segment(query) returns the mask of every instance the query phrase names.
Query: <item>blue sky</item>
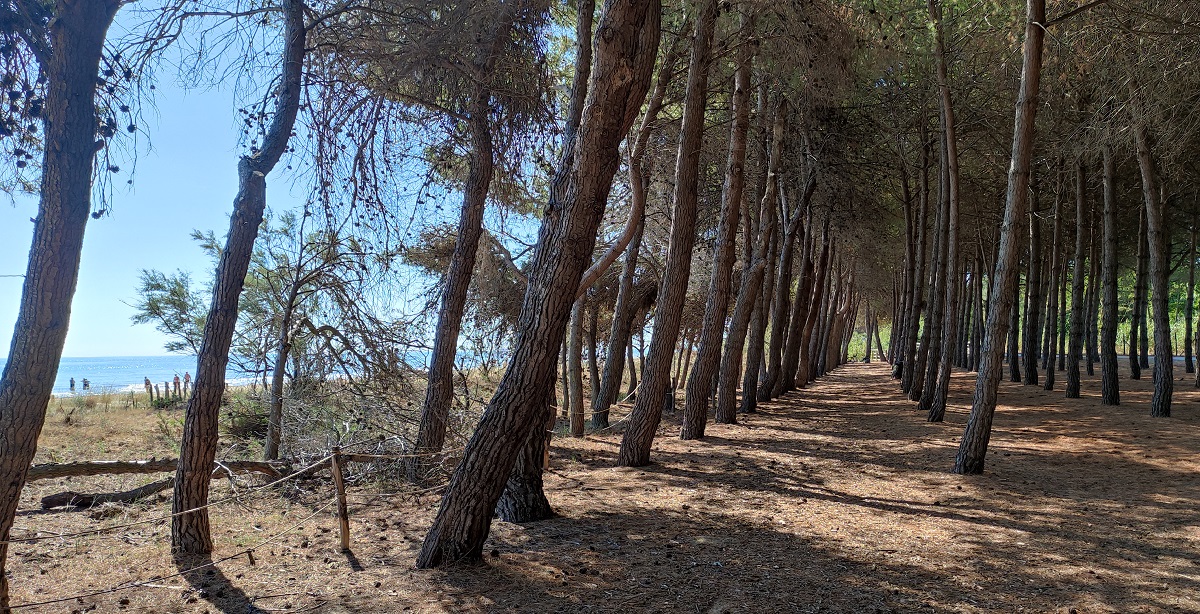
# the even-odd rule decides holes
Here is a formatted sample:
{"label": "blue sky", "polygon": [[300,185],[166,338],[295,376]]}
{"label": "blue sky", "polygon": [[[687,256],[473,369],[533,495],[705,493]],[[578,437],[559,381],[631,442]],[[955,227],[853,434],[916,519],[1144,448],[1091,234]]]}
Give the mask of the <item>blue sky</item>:
{"label": "blue sky", "polygon": [[[153,146],[141,148],[133,187],[125,189],[123,178],[113,197],[111,214],[89,222],[85,236],[80,273],[64,357],[163,355],[165,338],[150,325],[132,325],[130,318],[140,269],[190,270],[201,280],[212,264],[189,237],[191,229],[215,230],[218,236],[224,236],[236,189],[236,166],[239,154],[234,93],[227,89],[187,90],[164,78],[155,90],[157,111],[146,110],[143,128]],[[25,271],[37,201],[31,196],[17,196],[15,205],[0,197],[0,275],[22,275]],[[0,277],[0,353],[6,354],[19,307],[22,277]],[[279,210],[295,206],[289,179],[274,173],[268,179],[268,207]]]}

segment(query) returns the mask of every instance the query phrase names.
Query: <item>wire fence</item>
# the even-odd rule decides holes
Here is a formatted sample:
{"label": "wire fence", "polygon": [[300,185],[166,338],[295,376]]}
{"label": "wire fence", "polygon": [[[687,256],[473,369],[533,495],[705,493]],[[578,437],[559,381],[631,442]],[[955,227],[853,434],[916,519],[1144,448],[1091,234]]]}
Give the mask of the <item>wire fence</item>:
{"label": "wire fence", "polygon": [[[339,520],[342,551],[349,551],[349,515],[346,503],[349,497],[371,499],[382,499],[405,496],[418,496],[435,492],[445,488],[446,483],[414,490],[378,493],[347,493],[341,473],[342,464],[348,462],[368,462],[449,455],[460,452],[465,448],[422,453],[402,454],[365,454],[343,453],[341,448],[335,447],[331,453],[287,475],[228,497],[209,502],[202,506],[145,519],[70,533],[55,533],[8,539],[0,544],[15,544],[89,536],[104,536],[120,530],[160,522],[230,502],[244,503],[251,497],[256,497],[285,482],[305,476],[321,469],[328,463],[334,474],[335,495],[297,523],[250,546],[228,555],[190,568],[144,580],[126,582],[106,588],[54,599],[11,605],[10,610],[26,609],[105,595],[141,587],[151,587],[164,580],[187,575],[245,555],[251,556],[254,551],[275,542],[296,531],[336,504]],[[364,440],[347,446],[357,446],[372,441]]]}

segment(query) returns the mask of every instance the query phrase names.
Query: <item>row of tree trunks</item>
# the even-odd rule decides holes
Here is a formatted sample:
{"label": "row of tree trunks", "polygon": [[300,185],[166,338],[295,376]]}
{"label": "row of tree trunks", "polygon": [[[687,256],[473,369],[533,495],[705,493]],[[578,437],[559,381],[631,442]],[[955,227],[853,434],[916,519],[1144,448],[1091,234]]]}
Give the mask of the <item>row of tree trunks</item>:
{"label": "row of tree trunks", "polygon": [[925,308],[924,292],[922,286],[925,274],[925,257],[927,238],[927,221],[930,195],[928,173],[929,164],[928,141],[922,121],[921,176],[918,199],[919,210],[916,216],[915,263],[913,269],[914,273],[909,287],[911,307],[906,317],[904,337],[905,339],[902,363],[902,391],[911,394],[916,381],[918,352],[917,347],[918,336],[922,314]]}
{"label": "row of tree trunks", "polygon": [[1061,222],[1063,191],[1060,184],[1055,188],[1055,197],[1052,213],[1053,217],[1052,234],[1049,268],[1050,276],[1048,283],[1048,305],[1042,339],[1042,359],[1041,368],[1045,373],[1044,390],[1053,391],[1055,383],[1056,343],[1059,318],[1059,307],[1060,265],[1062,226]]}
{"label": "row of tree trunks", "polygon": [[606,428],[609,424],[609,409],[616,401],[620,388],[623,367],[628,363],[630,386],[627,396],[631,396],[637,388],[638,380],[632,350],[633,323],[638,312],[648,309],[647,301],[652,302],[656,299],[656,291],[643,295],[640,306],[634,295],[634,284],[640,248],[645,230],[645,206],[649,189],[649,176],[643,166],[646,149],[658,115],[664,105],[665,95],[679,55],[680,44],[678,40],[665,55],[644,114],[631,146],[627,163],[632,215],[637,215],[637,224],[626,250],[606,355],[605,369],[596,406],[593,407],[592,419],[594,428]]}
{"label": "row of tree trunks", "polygon": [[984,468],[1001,373],[1002,341],[1009,332],[1009,319],[1018,279],[1017,263],[1020,249],[1019,224],[1024,217],[1028,203],[1029,179],[1033,151],[1045,31],[1043,25],[1046,17],[1045,0],[1026,0],[1026,22],[1021,81],[1016,104],[1013,144],[1004,218],[1001,228],[1001,239],[993,282],[983,354],[972,406],[954,465],[954,472],[961,474],[980,474]]}
{"label": "row of tree trunks", "polygon": [[942,8],[938,0],[929,0],[929,11],[935,25],[936,41],[935,49],[945,162],[945,228],[943,239],[945,246],[939,282],[945,293],[943,310],[945,317],[942,332],[941,354],[936,358],[935,380],[931,394],[922,395],[921,409],[925,411],[929,422],[942,422],[945,413],[959,321],[959,297],[961,287],[959,269],[959,166],[955,115],[949,82],[942,14]]}
{"label": "row of tree trunks", "polygon": [[[1152,306],[1155,335],[1154,390],[1151,401],[1151,415],[1155,417],[1170,417],[1173,387],[1173,356],[1170,323],[1169,299],[1170,265],[1170,234],[1166,226],[1164,198],[1161,193],[1160,181],[1148,130],[1143,123],[1137,122],[1133,128],[1145,203],[1149,273],[1152,290],[1150,301]],[[1145,329],[1143,329],[1143,352],[1144,350]]]}
{"label": "row of tree trunks", "polygon": [[421,569],[459,561],[480,560],[494,511],[528,439],[546,426],[545,404],[554,383],[555,362],[583,272],[592,258],[596,235],[619,163],[618,146],[636,119],[649,88],[661,32],[661,3],[609,0],[605,5],[594,46],[594,62],[578,137],[564,153],[551,186],[551,194],[530,267],[528,287],[522,307],[511,362],[454,472],[416,562]]}
{"label": "row of tree trunks", "polygon": [[[685,440],[703,438],[708,415],[709,402],[716,384],[732,284],[732,274],[736,256],[735,250],[739,218],[742,210],[748,135],[750,121],[749,106],[750,82],[754,46],[749,39],[739,46],[732,96],[732,111],[734,119],[730,129],[729,149],[717,240],[714,246],[713,263],[696,364],[687,383],[683,420],[680,437]],[[748,19],[743,14],[741,24],[748,36],[753,37],[753,28],[748,28]]]}
{"label": "row of tree trunks", "polygon": [[1083,348],[1083,337],[1085,333],[1084,321],[1086,310],[1084,288],[1084,253],[1085,201],[1086,197],[1085,186],[1086,166],[1082,158],[1075,164],[1075,188],[1076,220],[1075,247],[1073,261],[1071,323],[1067,355],[1065,397],[1070,398],[1080,398],[1080,359]]}
{"label": "row of tree trunks", "polygon": [[649,353],[644,365],[640,390],[628,420],[618,457],[618,464],[622,466],[643,466],[649,462],[650,448],[668,398],[673,396],[669,380],[674,345],[679,335],[692,259],[698,203],[698,187],[699,159],[704,129],[704,114],[708,97],[708,79],[717,12],[716,0],[706,0],[699,7],[692,47],[677,153],[671,227],[666,260],[660,287]]}
{"label": "row of tree trunks", "polygon": [[812,208],[811,201],[816,185],[816,175],[812,172],[807,182],[798,209],[805,209],[805,221],[801,230],[793,231],[803,233],[803,245],[800,257],[801,274],[788,322],[785,345],[782,360],[782,375],[776,382],[772,392],[777,397],[807,383],[798,381],[797,374],[800,368],[800,355],[805,346],[804,325],[813,307],[811,300],[813,280],[816,273],[812,258],[812,252],[817,238],[812,230]]}
{"label": "row of tree trunks", "polygon": [[[760,145],[765,145],[769,134],[772,144],[767,155],[767,167],[761,177],[760,188],[752,199],[743,199],[744,237],[744,268],[722,358],[718,381],[718,391],[715,418],[718,423],[734,424],[738,410],[737,393],[738,379],[742,372],[743,349],[749,337],[744,374],[741,411],[753,412],[757,401],[756,394],[762,348],[761,317],[762,290],[770,256],[770,244],[776,228],[775,203],[778,165],[781,157],[781,144],[785,123],[786,107],[781,106],[776,111],[769,131],[763,130],[763,138],[757,140]],[[758,114],[760,123],[767,117],[765,96],[760,96]],[[760,149],[760,156],[766,149]]]}

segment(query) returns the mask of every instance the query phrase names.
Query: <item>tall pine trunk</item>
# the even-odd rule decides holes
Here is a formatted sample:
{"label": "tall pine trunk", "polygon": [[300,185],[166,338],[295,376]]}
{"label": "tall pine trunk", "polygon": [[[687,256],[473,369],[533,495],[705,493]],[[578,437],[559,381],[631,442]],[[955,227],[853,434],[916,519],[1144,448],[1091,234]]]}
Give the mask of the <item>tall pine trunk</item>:
{"label": "tall pine trunk", "polygon": [[1197,245],[1197,219],[1194,214],[1189,230],[1188,276],[1186,300],[1184,317],[1185,321],[1184,345],[1185,373],[1195,373],[1193,358],[1193,325],[1195,294],[1195,268]]}
{"label": "tall pine trunk", "polygon": [[971,410],[955,461],[954,472],[961,474],[978,474],[983,472],[1001,374],[1002,339],[1006,336],[1018,274],[1020,220],[1024,218],[1027,205],[1030,169],[1033,153],[1044,36],[1045,0],[1027,0],[1022,76],[1017,99],[1013,143],[1004,219],[1001,229],[1001,239],[984,346],[983,358]]}
{"label": "tall pine trunk", "polygon": [[[738,220],[742,209],[749,123],[750,74],[753,58],[753,46],[748,42],[740,46],[732,98],[734,120],[730,130],[729,148],[718,235],[714,250],[713,265],[696,363],[687,385],[682,426],[680,436],[682,440],[703,438],[707,418],[709,401],[719,365],[732,283],[732,271],[735,264]],[[748,21],[743,15],[742,26],[746,27]]]}
{"label": "tall pine trunk", "polygon": [[[1076,206],[1075,245],[1071,295],[1072,299],[1071,319],[1067,358],[1065,397],[1070,398],[1080,398],[1080,360],[1083,348],[1085,330],[1084,321],[1086,310],[1084,286],[1084,266],[1085,198],[1085,178],[1086,172],[1085,163],[1082,158],[1077,161],[1075,168],[1075,188]],[[1106,232],[1110,221],[1105,218]],[[1115,316],[1115,305],[1112,314]],[[1109,266],[1106,259],[1105,267]]]}
{"label": "tall pine trunk", "polygon": [[935,24],[937,39],[936,49],[938,81],[942,111],[943,133],[946,161],[946,220],[944,278],[941,286],[946,289],[944,309],[946,316],[942,333],[942,354],[938,358],[936,381],[928,403],[923,403],[929,422],[941,422],[944,418],[953,363],[952,359],[956,346],[956,332],[958,325],[959,296],[962,286],[959,271],[959,167],[956,122],[949,81],[943,27],[942,8],[938,0],[929,0],[929,9]]}
{"label": "tall pine trunk", "polygon": [[593,408],[592,420],[594,428],[606,428],[609,424],[609,408],[617,399],[621,385],[623,368],[628,361],[630,385],[629,395],[637,388],[637,378],[632,355],[632,325],[639,307],[634,299],[634,282],[640,248],[645,228],[645,205],[649,189],[649,179],[643,166],[644,155],[654,123],[663,105],[666,91],[677,60],[680,45],[675,44],[665,55],[639,128],[629,153],[628,168],[628,179],[631,189],[631,216],[636,215],[636,225],[627,247],[606,355],[607,359],[597,406]]}
{"label": "tall pine trunk", "polygon": [[274,115],[261,149],[242,157],[238,166],[239,187],[227,237],[215,274],[212,297],[198,358],[197,372],[185,417],[172,503],[171,548],[174,554],[211,554],[212,546],[207,505],[212,468],[218,445],[218,421],[222,397],[225,392],[225,372],[238,315],[238,304],[266,203],[266,178],[287,149],[300,104],[305,46],[304,4],[299,0],[286,0],[283,5],[285,20],[283,59]]}
{"label": "tall pine trunk", "polygon": [[716,0],[707,0],[700,6],[695,31],[676,160],[675,189],[670,236],[663,276],[660,286],[649,355],[643,366],[641,390],[631,412],[618,457],[618,464],[625,466],[641,466],[648,463],[650,448],[668,397],[671,351],[678,336],[690,273],[698,203],[698,178],[711,53],[717,14]]}
{"label": "tall pine trunk", "polygon": [[1115,178],[1116,174],[1115,164],[1110,146],[1104,145],[1103,151],[1103,264],[1101,279],[1103,298],[1103,310],[1100,342],[1102,403],[1106,405],[1120,405],[1118,373],[1118,360],[1116,346],[1118,321],[1117,306],[1117,269],[1118,265],[1117,242]]}
{"label": "tall pine trunk", "polygon": [[1043,369],[1045,373],[1044,389],[1050,391],[1054,389],[1055,379],[1055,373],[1057,330],[1059,305],[1058,301],[1060,280],[1060,266],[1059,261],[1062,250],[1060,245],[1062,233],[1062,226],[1061,222],[1062,212],[1061,202],[1063,197],[1061,183],[1056,189],[1055,200],[1053,211],[1054,219],[1052,232],[1050,269],[1051,277],[1048,288],[1049,307],[1045,321],[1046,325],[1043,337]]}
{"label": "tall pine trunk", "polygon": [[1028,273],[1026,278],[1027,294],[1021,359],[1023,370],[1022,384],[1027,385],[1035,385],[1039,384],[1038,361],[1041,314],[1041,300],[1043,259],[1040,212],[1036,210],[1038,193],[1035,187],[1033,194],[1035,210],[1030,212],[1029,223]]}
{"label": "tall pine trunk", "polygon": [[91,211],[92,176],[97,148],[96,86],[106,34],[121,3],[112,0],[84,2],[55,2],[45,8],[55,15],[49,25],[24,24],[34,36],[47,41],[49,57],[40,58],[39,74],[47,80],[42,122],[46,146],[42,152],[40,198],[18,314],[0,384],[0,479],[4,485],[0,499],[0,612],[9,608],[8,575],[4,568],[14,519],[29,467],[35,455],[68,330],[72,300],[77,283],[85,227]]}
{"label": "tall pine trunk", "polygon": [[417,560],[417,567],[428,568],[447,563],[480,559],[490,528],[492,515],[531,430],[545,428],[545,403],[554,382],[555,361],[583,272],[591,259],[599,225],[619,163],[618,146],[636,118],[649,88],[661,31],[661,2],[607,1],[594,46],[595,58],[579,136],[563,155],[558,172],[551,184],[550,197],[530,267],[529,283],[520,314],[510,364],[452,476]]}
{"label": "tall pine trunk", "polygon": [[1161,192],[1159,177],[1147,128],[1141,122],[1133,126],[1145,203],[1149,262],[1149,276],[1152,286],[1150,301],[1152,306],[1155,334],[1154,390],[1151,401],[1151,415],[1155,417],[1170,417],[1173,387],[1173,356],[1170,323],[1169,299],[1170,255],[1170,230],[1166,227],[1165,208]]}

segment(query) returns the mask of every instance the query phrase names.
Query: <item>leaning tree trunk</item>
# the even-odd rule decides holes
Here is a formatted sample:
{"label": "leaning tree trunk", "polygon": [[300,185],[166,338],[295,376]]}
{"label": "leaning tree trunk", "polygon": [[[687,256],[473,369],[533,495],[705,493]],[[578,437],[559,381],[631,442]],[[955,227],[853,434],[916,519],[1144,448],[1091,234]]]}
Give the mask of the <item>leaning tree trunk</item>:
{"label": "leaning tree trunk", "polygon": [[4,485],[0,499],[0,612],[9,608],[8,577],[4,569],[11,531],[28,468],[34,457],[66,338],[72,300],[77,283],[84,232],[91,209],[91,181],[96,148],[97,121],[94,103],[99,65],[108,29],[121,3],[115,0],[53,3],[54,17],[50,25],[27,24],[39,39],[48,39],[49,50],[39,69],[46,82],[43,122],[45,144],[42,155],[40,200],[17,319],[0,384],[0,479]]}
{"label": "leaning tree trunk", "polygon": [[[1085,163],[1082,158],[1077,161],[1075,177],[1076,207],[1076,219],[1075,246],[1072,282],[1072,293],[1071,319],[1067,361],[1065,397],[1070,398],[1080,398],[1080,360],[1083,350],[1084,322],[1086,311],[1086,304],[1084,288],[1084,274],[1085,190]],[[1105,218],[1106,259],[1105,264],[1107,277],[1108,260],[1107,245],[1110,220]],[[1106,280],[1105,317],[1109,315],[1107,278]],[[1111,332],[1115,343],[1115,322]],[[1115,318],[1115,304],[1111,313]],[[1106,199],[1106,212],[1110,207]]]}
{"label": "leaning tree trunk", "polygon": [[[1116,346],[1118,321],[1117,310],[1117,241],[1115,180],[1116,170],[1110,146],[1104,145],[1103,150],[1103,263],[1102,275],[1103,309],[1100,346],[1102,402],[1106,405],[1120,405],[1118,373],[1118,362]],[[1077,253],[1081,252],[1081,247],[1077,247]]]}
{"label": "leaning tree trunk", "polygon": [[282,74],[276,94],[275,114],[260,150],[242,157],[238,165],[239,185],[229,230],[215,276],[211,303],[203,334],[194,386],[187,408],[172,503],[171,552],[183,554],[208,554],[213,549],[207,505],[211,470],[217,449],[219,411],[225,388],[225,372],[238,314],[238,304],[266,203],[266,178],[287,149],[299,108],[305,48],[304,6],[302,0],[287,0],[284,4],[285,26]]}
{"label": "leaning tree trunk", "polygon": [[1173,356],[1170,323],[1169,299],[1170,255],[1170,232],[1166,226],[1165,207],[1160,190],[1160,182],[1147,129],[1142,123],[1136,123],[1134,131],[1145,202],[1149,259],[1149,275],[1152,286],[1152,294],[1150,300],[1153,310],[1155,337],[1154,390],[1151,401],[1151,415],[1155,417],[1170,417],[1173,387]]}
{"label": "leaning tree trunk", "polygon": [[955,462],[954,472],[961,474],[978,474],[983,472],[1001,373],[1002,341],[1005,337],[1018,275],[1019,241],[1018,229],[1028,203],[1029,177],[1035,137],[1035,128],[1044,38],[1045,0],[1026,0],[1027,10],[1021,84],[1017,99],[1013,144],[1004,220],[1001,229],[1001,241],[988,319],[983,360],[978,378],[972,407]]}
{"label": "leaning tree trunk", "polygon": [[551,185],[550,197],[530,268],[529,283],[521,311],[511,362],[454,472],[417,560],[418,568],[481,558],[493,512],[530,431],[545,426],[544,403],[553,384],[555,361],[584,269],[591,260],[596,234],[619,162],[618,147],[637,115],[648,91],[661,30],[661,2],[608,1],[601,17],[588,96],[577,141],[564,152],[559,169]]}
{"label": "leaning tree trunk", "polygon": [[467,297],[482,231],[483,215],[494,167],[491,129],[487,115],[488,93],[480,91],[469,123],[472,140],[468,174],[463,193],[463,201],[453,253],[445,278],[427,381],[427,386],[415,448],[418,455],[409,462],[409,478],[414,481],[422,481],[433,460],[430,454],[440,451],[444,444],[448,418],[453,399],[454,361]]}
{"label": "leaning tree trunk", "polygon": [[[507,479],[504,490],[496,505],[496,514],[502,521],[514,523],[535,522],[553,517],[554,513],[544,492],[543,477],[549,450],[550,438],[556,422],[555,409],[551,401],[551,395],[544,395],[542,413],[545,423],[535,425],[527,434],[526,440],[522,445]],[[555,386],[551,381],[550,388]]]}
{"label": "leaning tree trunk", "polygon": [[[737,229],[742,206],[749,121],[749,95],[753,45],[746,43],[740,47],[732,97],[732,109],[734,120],[730,132],[729,149],[719,229],[714,251],[713,265],[696,362],[687,385],[680,438],[685,440],[703,438],[707,419],[709,402],[721,355],[722,340],[732,284],[732,273],[736,257]],[[742,24],[745,28],[747,20],[743,17]]]}
{"label": "leaning tree trunk", "polygon": [[[513,516],[532,521],[550,517],[552,512],[542,490],[542,464],[522,460],[540,457],[549,447],[554,422],[550,422],[546,432],[540,437],[533,433],[525,439],[501,496]],[[577,4],[578,14],[576,34],[577,49],[575,68],[563,135],[564,148],[562,160],[570,160],[574,154],[587,95],[592,66],[592,26],[595,2],[591,0],[582,0]],[[582,384],[577,352],[575,370],[570,368],[572,344],[564,343],[562,349],[563,410],[571,422],[572,431],[582,437],[583,429]],[[580,301],[590,286],[611,264],[621,248],[615,246],[612,251],[580,275],[581,279],[575,293],[576,304]],[[546,403],[553,405],[554,385],[553,380],[546,389]],[[639,212],[633,211],[626,229],[626,234],[636,232],[636,227],[631,230],[628,224],[634,224]],[[573,349],[579,352],[579,341],[577,333]],[[500,48],[492,51],[492,58],[499,56]],[[497,32],[507,32],[511,27],[511,23]],[[509,8],[519,8],[516,3]],[[498,44],[503,38],[496,38]],[[573,321],[578,322],[578,315]]]}
{"label": "leaning tree trunk", "polygon": [[[718,388],[717,405],[715,409],[715,422],[722,424],[735,424],[737,405],[737,379],[741,370],[742,356],[749,322],[754,306],[755,299],[759,294],[766,262],[765,258],[756,261],[749,271],[743,274],[742,286],[734,310],[718,376]],[[744,389],[744,395],[753,398],[752,389]]]}
{"label": "leaning tree trunk", "polygon": [[699,168],[704,128],[704,113],[707,100],[708,78],[717,13],[717,0],[708,0],[700,6],[694,38],[676,161],[674,201],[670,237],[656,311],[649,355],[643,366],[641,391],[629,416],[617,462],[622,466],[642,466],[649,462],[650,448],[669,394],[670,365],[672,349],[679,333],[691,264],[698,207]]}
{"label": "leaning tree trunk", "polygon": [[632,348],[632,326],[637,309],[634,296],[634,279],[644,226],[644,216],[638,225],[635,235],[627,248],[609,336],[603,375],[600,384],[597,405],[593,407],[592,420],[592,428],[605,428],[609,426],[609,409],[619,393],[626,361],[626,352]]}
{"label": "leaning tree trunk", "polygon": [[[413,481],[425,481],[428,469],[435,461],[432,455],[443,448],[453,394],[454,363],[468,291],[475,266],[485,207],[495,167],[493,140],[489,116],[491,93],[481,82],[475,88],[467,122],[471,143],[466,181],[463,190],[463,200],[454,248],[445,278],[427,381],[426,393],[414,448],[417,454],[408,463],[408,478]],[[481,49],[472,67],[480,74],[487,75],[493,72],[513,27],[516,7],[510,6],[492,32],[490,41]],[[578,123],[578,104],[574,102],[569,112],[567,133],[572,136]]]}
{"label": "leaning tree trunk", "polygon": [[[632,357],[632,324],[638,308],[633,299],[634,281],[639,253],[645,227],[645,205],[649,189],[649,179],[643,166],[644,153],[656,119],[663,106],[666,92],[679,54],[680,45],[676,44],[666,53],[659,71],[645,112],[629,152],[628,169],[628,182],[630,186],[631,222],[636,214],[636,222],[627,247],[609,339],[606,363],[597,406],[593,408],[592,418],[593,428],[606,428],[609,424],[609,408],[615,402],[621,386],[622,372],[626,362],[626,351]],[[630,375],[630,395],[637,388],[637,380],[634,362],[630,357],[628,364]],[[589,5],[594,6],[594,1],[589,1]]]}

